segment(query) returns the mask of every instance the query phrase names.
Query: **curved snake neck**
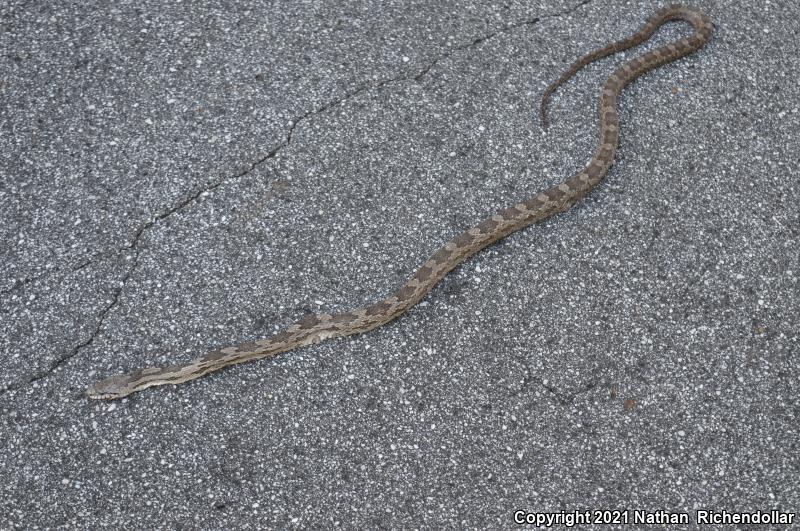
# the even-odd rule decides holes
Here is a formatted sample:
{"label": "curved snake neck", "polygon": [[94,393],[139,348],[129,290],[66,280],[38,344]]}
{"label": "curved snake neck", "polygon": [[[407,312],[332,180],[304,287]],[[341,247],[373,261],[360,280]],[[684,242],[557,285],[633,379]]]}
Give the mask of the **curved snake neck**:
{"label": "curved snake neck", "polygon": [[709,17],[694,8],[676,4],[661,9],[648,18],[644,25],[631,37],[607,45],[580,58],[543,92],[540,111],[542,126],[547,124],[545,110],[549,95],[581,68],[593,61],[637,45],[647,40],[661,25],[671,20],[682,20],[691,24],[694,30],[692,35],[659,47],[624,64],[608,77],[603,86],[599,101],[600,126],[598,143],[593,156],[586,166],[576,174],[553,187],[501,211],[455,237],[435,252],[402,287],[380,302],[345,313],[307,315],[283,331],[269,338],[217,350],[184,364],[141,369],[130,373],[111,376],[92,385],[86,392],[88,397],[96,399],[117,399],[152,386],[183,383],[228,366],[267,357],[326,339],[365,332],[387,323],[406,311],[428,293],[436,283],[455,267],[485,247],[524,227],[570,208],[598,184],[612,164],[618,144],[618,117],[616,106],[618,96],[623,87],[639,76],[659,66],[673,61],[702,47],[710,37],[713,27]]}

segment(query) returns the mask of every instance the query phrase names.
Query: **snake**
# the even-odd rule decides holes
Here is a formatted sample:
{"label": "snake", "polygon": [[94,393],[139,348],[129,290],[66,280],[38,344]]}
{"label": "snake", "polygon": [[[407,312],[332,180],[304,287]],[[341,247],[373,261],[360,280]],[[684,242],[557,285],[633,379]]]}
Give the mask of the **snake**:
{"label": "snake", "polygon": [[331,338],[363,333],[392,321],[420,301],[443,277],[460,264],[486,247],[527,226],[568,210],[599,184],[613,163],[619,140],[618,97],[622,89],[636,78],[653,69],[676,60],[701,48],[709,39],[714,27],[709,17],[695,8],[679,4],[673,4],[655,11],[633,35],[590,52],[578,59],[555,81],[544,90],[539,109],[539,115],[543,128],[547,128],[546,108],[549,96],[578,71],[589,63],[640,44],[648,40],[659,27],[670,21],[687,21],[693,28],[692,34],[653,49],[619,66],[604,82],[598,101],[599,123],[599,136],[594,153],[585,167],[569,178],[537,194],[500,211],[451,239],[432,254],[401,287],[379,302],[350,311],[334,314],[324,313],[308,314],[286,328],[268,338],[215,350],[186,363],[159,367],[150,367],[108,377],[93,384],[86,391],[86,397],[94,399],[118,399],[150,387],[188,382],[228,366],[265,358]]}

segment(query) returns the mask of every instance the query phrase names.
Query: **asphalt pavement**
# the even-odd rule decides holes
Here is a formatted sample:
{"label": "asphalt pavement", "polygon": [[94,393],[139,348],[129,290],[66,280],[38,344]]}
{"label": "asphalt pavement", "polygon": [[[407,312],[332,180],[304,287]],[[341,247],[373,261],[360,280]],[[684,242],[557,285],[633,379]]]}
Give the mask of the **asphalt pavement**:
{"label": "asphalt pavement", "polygon": [[[187,384],[152,388],[115,402],[88,400],[83,393],[92,382],[117,372],[186,361],[211,350],[268,336],[310,312],[343,312],[378,300],[397,288],[440,244],[486,217],[574,174],[589,160],[596,142],[598,88],[615,65],[642,52],[637,49],[591,64],[552,96],[546,131],[536,117],[540,94],[576,57],[637,30],[656,5],[644,0],[268,2],[58,2],[9,0],[0,11],[0,529],[515,528],[515,519],[556,518],[564,526],[579,512],[607,510],[616,523],[574,526],[610,530],[636,518],[686,519],[696,529],[705,515],[800,513],[800,40],[800,3],[696,0],[716,26],[704,49],[637,79],[620,97],[620,150],[606,179],[576,208],[510,236],[457,268],[404,317],[364,335],[321,342],[268,360],[228,368]],[[641,48],[650,49],[691,32],[685,24],[668,24]]]}

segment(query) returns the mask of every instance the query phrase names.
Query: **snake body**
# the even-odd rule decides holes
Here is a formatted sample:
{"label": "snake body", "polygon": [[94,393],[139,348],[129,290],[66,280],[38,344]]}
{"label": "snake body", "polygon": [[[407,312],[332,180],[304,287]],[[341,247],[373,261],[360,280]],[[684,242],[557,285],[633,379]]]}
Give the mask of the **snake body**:
{"label": "snake body", "polygon": [[546,126],[546,104],[551,93],[580,69],[591,62],[644,42],[664,23],[673,20],[682,20],[692,25],[694,31],[691,35],[652,50],[620,66],[604,83],[599,100],[599,139],[594,154],[586,166],[573,176],[554,186],[495,214],[450,240],[429,257],[405,284],[386,298],[374,304],[347,312],[332,315],[324,313],[307,315],[281,332],[269,338],[219,349],[184,364],[140,369],[130,373],[111,376],[92,385],[86,392],[88,397],[96,399],[117,399],[152,386],[187,382],[228,366],[268,357],[327,339],[365,332],[390,322],[418,302],[449,272],[469,257],[513,232],[568,209],[582,198],[599,183],[612,164],[618,144],[618,114],[616,108],[617,99],[623,87],[642,74],[691,53],[704,45],[710,37],[713,26],[708,16],[693,8],[675,4],[656,11],[635,34],[628,38],[609,44],[582,57],[574,63],[554,82],[546,88],[541,102],[540,113],[542,125]]}

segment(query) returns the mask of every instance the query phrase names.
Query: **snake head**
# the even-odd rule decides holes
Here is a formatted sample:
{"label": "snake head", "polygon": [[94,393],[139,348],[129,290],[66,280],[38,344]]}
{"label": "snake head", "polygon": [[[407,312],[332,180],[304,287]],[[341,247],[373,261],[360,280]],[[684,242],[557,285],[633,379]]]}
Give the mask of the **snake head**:
{"label": "snake head", "polygon": [[118,399],[128,395],[136,390],[132,385],[133,379],[131,375],[122,374],[115,375],[99,381],[91,385],[85,392],[86,396],[91,399],[105,399],[109,400]]}

